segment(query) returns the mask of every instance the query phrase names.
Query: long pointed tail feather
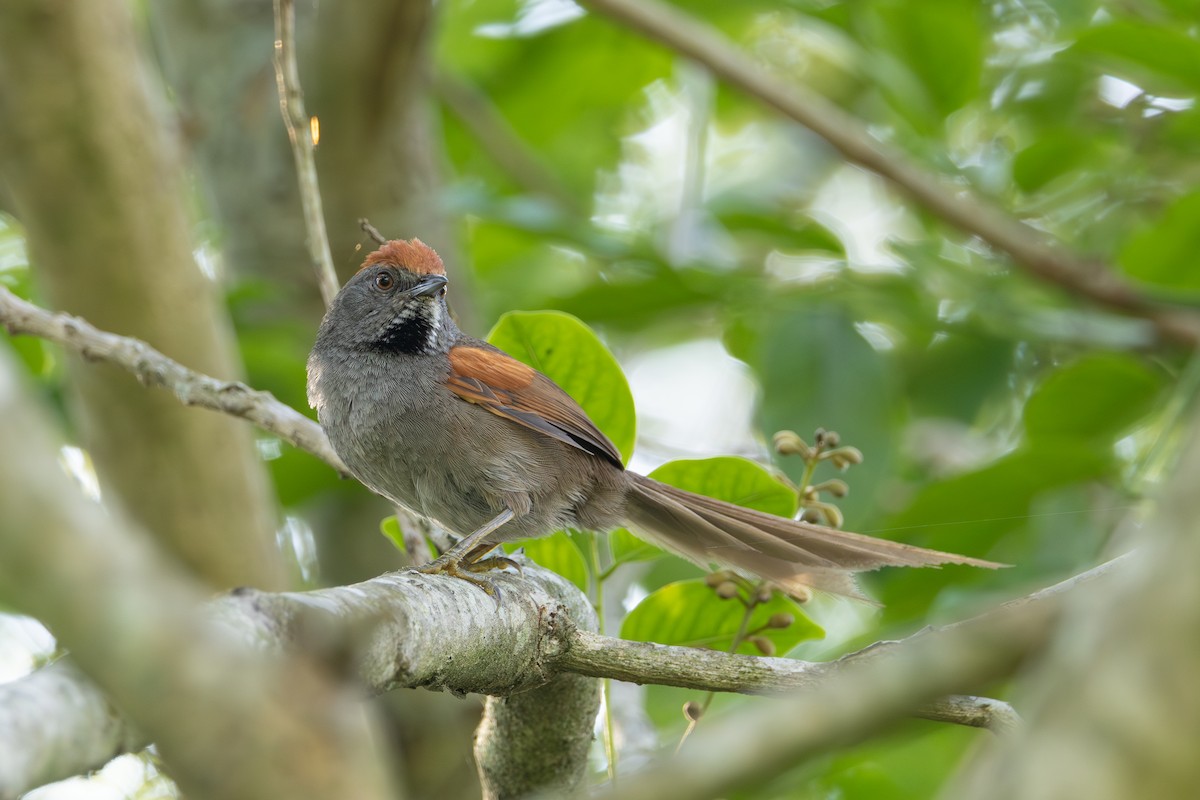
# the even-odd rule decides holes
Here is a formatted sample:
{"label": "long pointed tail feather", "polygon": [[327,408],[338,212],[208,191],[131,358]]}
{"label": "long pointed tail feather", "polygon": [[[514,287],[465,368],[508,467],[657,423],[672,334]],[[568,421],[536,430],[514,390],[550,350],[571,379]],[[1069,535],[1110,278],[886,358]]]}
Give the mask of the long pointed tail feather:
{"label": "long pointed tail feather", "polygon": [[630,472],[632,479],[627,508],[630,524],[649,539],[700,564],[714,562],[749,570],[795,593],[809,587],[866,600],[857,587],[851,574],[891,565],[916,567],[960,564],[996,569],[1005,565],[980,559],[927,549],[779,517],[681,490]]}

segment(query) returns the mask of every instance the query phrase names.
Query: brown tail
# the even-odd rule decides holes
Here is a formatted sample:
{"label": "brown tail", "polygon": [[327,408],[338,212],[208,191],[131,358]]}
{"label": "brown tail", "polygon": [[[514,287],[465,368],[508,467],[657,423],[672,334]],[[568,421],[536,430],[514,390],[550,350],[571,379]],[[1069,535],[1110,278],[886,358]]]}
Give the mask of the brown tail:
{"label": "brown tail", "polygon": [[887,566],[935,566],[943,564],[961,564],[985,568],[1000,568],[1003,564],[918,547],[775,516],[681,490],[634,473],[627,473],[632,479],[627,499],[627,516],[632,527],[655,542],[698,563],[715,562],[748,570],[794,593],[810,587],[864,600],[851,574]]}

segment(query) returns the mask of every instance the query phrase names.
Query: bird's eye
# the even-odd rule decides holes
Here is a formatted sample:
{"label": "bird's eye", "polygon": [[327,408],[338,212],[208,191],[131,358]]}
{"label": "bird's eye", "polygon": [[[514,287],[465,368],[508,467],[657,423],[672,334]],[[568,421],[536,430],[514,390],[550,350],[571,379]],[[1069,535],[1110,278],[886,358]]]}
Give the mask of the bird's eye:
{"label": "bird's eye", "polygon": [[437,297],[445,297],[447,292],[447,286],[443,285],[438,291]]}
{"label": "bird's eye", "polygon": [[379,273],[375,276],[374,283],[375,287],[382,291],[390,291],[395,285],[395,278],[388,272],[384,271]]}

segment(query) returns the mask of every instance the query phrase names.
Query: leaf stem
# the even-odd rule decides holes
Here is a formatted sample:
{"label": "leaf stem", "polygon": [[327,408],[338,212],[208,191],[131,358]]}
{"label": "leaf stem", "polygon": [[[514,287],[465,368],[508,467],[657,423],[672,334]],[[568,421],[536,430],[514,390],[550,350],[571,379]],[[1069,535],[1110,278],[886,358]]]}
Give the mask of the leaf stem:
{"label": "leaf stem", "polygon": [[[591,547],[593,602],[597,614],[599,633],[605,635],[605,617],[603,583],[614,571],[616,564],[603,569],[598,534],[589,534]],[[611,700],[611,682],[607,678],[602,680],[602,701],[604,709],[604,746],[606,757],[608,778],[615,788],[617,781],[617,752]]]}

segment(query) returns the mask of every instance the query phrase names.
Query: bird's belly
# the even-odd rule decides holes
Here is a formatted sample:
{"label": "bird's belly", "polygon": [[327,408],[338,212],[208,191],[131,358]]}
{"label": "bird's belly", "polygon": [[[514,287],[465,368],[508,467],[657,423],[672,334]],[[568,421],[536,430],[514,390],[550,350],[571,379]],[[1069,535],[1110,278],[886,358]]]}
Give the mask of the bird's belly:
{"label": "bird's belly", "polygon": [[492,518],[504,508],[502,496],[486,463],[451,426],[447,426],[445,416],[411,408],[400,414],[359,413],[352,407],[342,420],[327,428],[334,447],[359,480],[378,494],[419,514],[433,519],[455,533],[466,534]]}

